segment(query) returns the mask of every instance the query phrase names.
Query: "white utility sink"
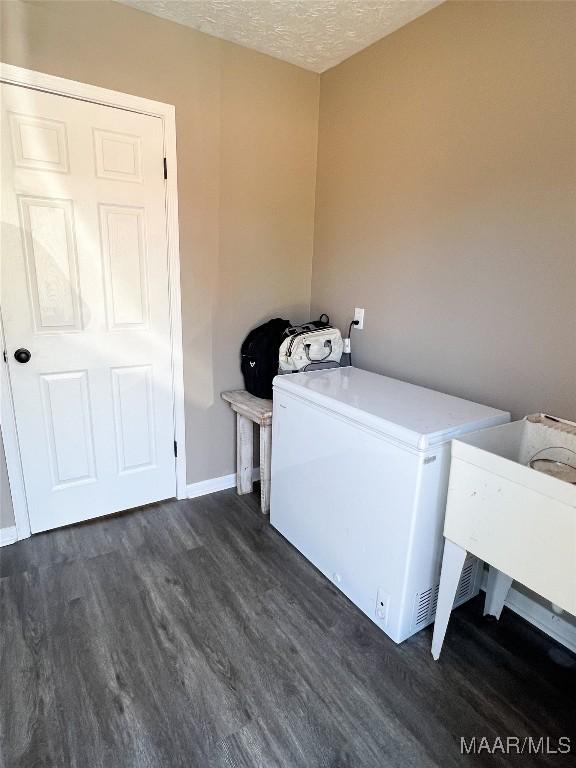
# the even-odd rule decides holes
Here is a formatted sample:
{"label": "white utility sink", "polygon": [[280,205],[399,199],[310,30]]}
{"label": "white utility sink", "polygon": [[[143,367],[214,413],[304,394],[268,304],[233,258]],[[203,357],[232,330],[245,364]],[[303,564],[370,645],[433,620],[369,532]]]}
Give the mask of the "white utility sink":
{"label": "white utility sink", "polygon": [[[471,433],[453,440],[449,486],[444,530],[445,546],[432,653],[438,659],[452,604],[449,600],[454,578],[459,575],[465,556],[470,553],[491,565],[487,596],[486,612],[499,616],[508,590],[514,579],[571,614],[576,615],[576,485],[568,481],[572,478],[569,465],[576,465],[576,424],[538,413],[519,421]],[[563,475],[563,480],[546,472]]]}

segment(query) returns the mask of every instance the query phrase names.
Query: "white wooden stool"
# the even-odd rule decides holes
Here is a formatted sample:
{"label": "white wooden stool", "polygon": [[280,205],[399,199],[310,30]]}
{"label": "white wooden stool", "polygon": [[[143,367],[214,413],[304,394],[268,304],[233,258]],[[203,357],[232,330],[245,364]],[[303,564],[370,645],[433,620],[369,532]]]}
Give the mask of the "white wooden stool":
{"label": "white wooden stool", "polygon": [[261,510],[263,514],[268,514],[270,507],[271,451],[272,400],[258,398],[243,390],[235,390],[222,393],[221,397],[230,404],[237,417],[237,494],[242,495],[252,492],[253,484],[253,423],[258,424],[260,429],[260,474]]}

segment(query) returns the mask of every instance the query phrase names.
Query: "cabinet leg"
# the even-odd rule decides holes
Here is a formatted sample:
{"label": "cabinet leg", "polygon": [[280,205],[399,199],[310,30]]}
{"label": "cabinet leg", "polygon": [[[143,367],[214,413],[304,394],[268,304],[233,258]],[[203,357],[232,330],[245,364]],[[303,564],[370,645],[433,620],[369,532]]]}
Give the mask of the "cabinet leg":
{"label": "cabinet leg", "polygon": [[434,659],[438,660],[442,647],[448,623],[453,606],[467,551],[447,539],[445,539],[442,567],[432,643],[432,654]]}
{"label": "cabinet leg", "polygon": [[251,493],[253,488],[252,474],[253,456],[253,424],[251,420],[237,412],[237,493],[240,495]]}
{"label": "cabinet leg", "polygon": [[512,583],[513,579],[492,566],[489,569],[484,610],[484,615],[492,615],[499,619],[507,595]]}
{"label": "cabinet leg", "polygon": [[261,493],[261,510],[263,514],[268,514],[270,509],[271,466],[271,425],[260,426],[260,471]]}

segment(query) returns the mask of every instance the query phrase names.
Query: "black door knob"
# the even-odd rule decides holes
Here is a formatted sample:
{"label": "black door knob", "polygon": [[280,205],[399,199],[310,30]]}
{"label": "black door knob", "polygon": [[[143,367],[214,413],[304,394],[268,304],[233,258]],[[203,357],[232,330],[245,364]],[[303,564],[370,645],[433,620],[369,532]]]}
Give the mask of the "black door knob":
{"label": "black door knob", "polygon": [[16,361],[22,364],[28,363],[31,358],[31,354],[30,351],[24,348],[20,348],[14,353],[14,357]]}

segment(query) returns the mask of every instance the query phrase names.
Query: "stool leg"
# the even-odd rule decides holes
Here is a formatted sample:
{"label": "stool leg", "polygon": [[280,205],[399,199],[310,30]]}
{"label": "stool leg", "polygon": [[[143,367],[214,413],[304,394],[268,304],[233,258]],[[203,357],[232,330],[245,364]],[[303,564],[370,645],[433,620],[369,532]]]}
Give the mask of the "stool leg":
{"label": "stool leg", "polygon": [[271,466],[271,425],[260,426],[260,471],[261,493],[261,510],[263,514],[268,514],[270,507]]}
{"label": "stool leg", "polygon": [[445,538],[442,567],[432,643],[432,654],[434,659],[438,660],[440,654],[462,571],[467,553],[464,549]]}
{"label": "stool leg", "polygon": [[484,615],[492,615],[499,619],[507,595],[512,583],[513,579],[490,565],[489,570],[487,585],[484,611]]}
{"label": "stool leg", "polygon": [[237,493],[240,495],[251,493],[253,488],[252,474],[253,456],[253,424],[251,420],[237,412]]}

